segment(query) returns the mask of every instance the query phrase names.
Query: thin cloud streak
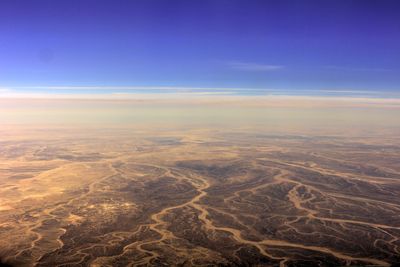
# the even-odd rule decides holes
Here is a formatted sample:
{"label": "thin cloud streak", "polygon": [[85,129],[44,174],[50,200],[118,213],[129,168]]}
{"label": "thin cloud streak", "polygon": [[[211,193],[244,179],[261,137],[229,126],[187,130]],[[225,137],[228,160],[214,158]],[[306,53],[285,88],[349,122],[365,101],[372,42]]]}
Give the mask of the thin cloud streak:
{"label": "thin cloud streak", "polygon": [[185,91],[192,91],[211,90],[215,91],[236,90],[242,90],[245,88],[211,87],[194,87],[172,86],[25,86],[21,87],[12,87],[12,89],[17,90],[76,90],[92,90],[97,91],[97,90],[101,91],[103,90],[107,91],[112,90],[128,91],[143,90],[178,91],[176,92]]}
{"label": "thin cloud streak", "polygon": [[94,98],[102,97],[103,98],[119,96],[120,97],[126,96],[126,97],[142,95],[147,95],[182,96],[235,96],[248,96],[252,95],[261,96],[285,95],[288,96],[326,96],[365,97],[372,97],[376,98],[383,97],[389,97],[400,98],[400,94],[396,92],[372,90],[336,89],[287,89],[265,88],[249,88],[209,87],[155,86],[25,86],[21,87],[0,88],[0,98],[21,97],[25,97],[29,98],[38,96],[63,97],[73,96],[76,97],[82,96]]}
{"label": "thin cloud streak", "polygon": [[228,66],[233,69],[237,70],[246,71],[264,72],[267,71],[274,71],[279,70],[284,68],[284,66],[279,65],[261,64],[257,63],[245,62],[234,61],[232,62],[228,62]]}
{"label": "thin cloud streak", "polygon": [[[165,93],[215,93],[235,93],[239,92],[244,93],[249,92],[282,93],[282,92],[289,93],[287,92],[298,93],[337,93],[360,94],[379,94],[383,91],[364,90],[344,89],[288,89],[266,88],[243,88],[235,87],[237,88],[227,87],[195,87],[173,86],[25,86],[21,87],[0,88],[0,92],[23,92],[27,90],[65,91],[114,91],[113,93],[132,91],[147,91],[145,90],[153,91],[165,91]],[[91,93],[95,94],[97,93],[93,92]]]}

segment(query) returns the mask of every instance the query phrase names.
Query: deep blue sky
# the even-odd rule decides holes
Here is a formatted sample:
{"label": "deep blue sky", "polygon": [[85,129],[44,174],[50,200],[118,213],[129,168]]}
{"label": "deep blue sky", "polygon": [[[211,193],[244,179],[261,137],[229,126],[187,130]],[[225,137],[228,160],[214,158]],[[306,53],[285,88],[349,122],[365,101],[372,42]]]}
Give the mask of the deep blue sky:
{"label": "deep blue sky", "polygon": [[130,86],[249,87],[290,89],[381,90],[400,91],[400,1],[374,0],[302,1],[298,0],[284,1],[187,0],[183,1],[168,0],[122,0],[49,0],[0,0],[0,87],[63,85]]}

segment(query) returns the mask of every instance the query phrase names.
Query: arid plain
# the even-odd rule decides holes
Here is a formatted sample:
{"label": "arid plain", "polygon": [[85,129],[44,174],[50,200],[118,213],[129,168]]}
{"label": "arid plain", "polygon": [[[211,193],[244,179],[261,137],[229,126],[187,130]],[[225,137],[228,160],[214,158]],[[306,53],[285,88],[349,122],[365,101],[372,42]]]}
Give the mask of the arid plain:
{"label": "arid plain", "polygon": [[[11,266],[327,266],[359,265],[364,266],[394,266],[400,263],[400,138],[395,133],[399,128],[392,120],[383,128],[381,114],[399,114],[398,107],[391,105],[383,107],[378,103],[370,118],[362,119],[355,112],[365,107],[358,105],[348,117],[330,117],[329,127],[320,124],[321,118],[313,117],[306,112],[325,111],[329,109],[318,107],[301,107],[302,113],[292,109],[290,113],[282,112],[281,107],[260,106],[254,114],[228,119],[224,114],[216,113],[216,118],[198,117],[190,106],[180,119],[177,111],[168,118],[164,115],[158,117],[160,124],[150,126],[142,121],[152,121],[155,115],[143,115],[143,120],[134,123],[126,116],[131,113],[124,108],[124,121],[113,125],[63,125],[36,123],[34,119],[42,116],[25,113],[28,121],[30,115],[33,122],[21,121],[24,116],[14,117],[16,125],[0,116],[5,126],[0,131],[0,259]],[[46,107],[49,116],[67,121],[59,112],[51,113],[55,108]],[[2,114],[16,114],[14,107],[7,107]],[[243,105],[229,105],[233,109],[244,109]],[[31,109],[37,111],[42,104],[36,104]],[[354,125],[352,119],[364,122]],[[276,118],[281,124],[273,120],[261,118]]]}

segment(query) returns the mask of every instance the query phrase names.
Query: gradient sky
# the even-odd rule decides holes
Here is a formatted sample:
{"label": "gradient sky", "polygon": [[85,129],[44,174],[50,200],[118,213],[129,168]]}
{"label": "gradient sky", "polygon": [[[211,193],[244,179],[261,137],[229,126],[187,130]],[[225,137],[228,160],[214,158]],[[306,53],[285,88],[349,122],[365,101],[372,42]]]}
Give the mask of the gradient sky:
{"label": "gradient sky", "polygon": [[37,86],[148,86],[271,88],[289,90],[363,90],[400,92],[400,1],[375,0],[299,1],[254,1],[216,0],[212,1],[140,0],[48,0],[0,0],[0,88],[24,91],[35,91]]}

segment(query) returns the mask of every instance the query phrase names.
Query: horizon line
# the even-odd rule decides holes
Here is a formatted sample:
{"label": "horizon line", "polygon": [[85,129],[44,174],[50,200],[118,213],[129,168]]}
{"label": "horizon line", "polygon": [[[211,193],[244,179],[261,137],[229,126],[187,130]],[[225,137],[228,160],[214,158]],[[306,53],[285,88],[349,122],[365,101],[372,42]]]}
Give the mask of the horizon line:
{"label": "horizon line", "polygon": [[72,96],[75,98],[83,95],[96,97],[101,96],[115,97],[117,95],[121,96],[144,95],[178,95],[187,96],[191,95],[204,96],[216,96],[220,95],[225,96],[231,96],[235,95],[240,96],[252,95],[263,96],[273,95],[294,96],[323,96],[327,97],[332,96],[357,97],[380,98],[400,98],[400,92],[392,90],[351,89],[344,88],[340,89],[320,88],[322,89],[293,89],[271,88],[261,87],[257,88],[253,87],[201,87],[179,86],[108,86],[94,85],[88,86],[76,85],[48,86],[50,85],[36,86],[0,86],[0,98],[10,98],[14,97],[29,98],[36,98],[41,96],[46,97],[65,97]]}

